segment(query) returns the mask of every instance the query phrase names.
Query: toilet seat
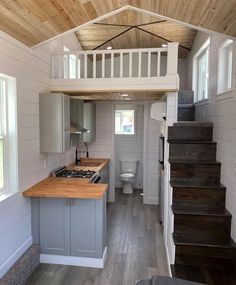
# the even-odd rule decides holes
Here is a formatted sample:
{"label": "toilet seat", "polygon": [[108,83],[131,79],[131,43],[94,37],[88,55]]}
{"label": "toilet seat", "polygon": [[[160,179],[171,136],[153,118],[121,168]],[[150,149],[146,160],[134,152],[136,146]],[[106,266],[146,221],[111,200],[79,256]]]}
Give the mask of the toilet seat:
{"label": "toilet seat", "polygon": [[123,173],[125,174],[121,174],[120,177],[122,179],[131,179],[135,177],[135,175],[131,173]]}

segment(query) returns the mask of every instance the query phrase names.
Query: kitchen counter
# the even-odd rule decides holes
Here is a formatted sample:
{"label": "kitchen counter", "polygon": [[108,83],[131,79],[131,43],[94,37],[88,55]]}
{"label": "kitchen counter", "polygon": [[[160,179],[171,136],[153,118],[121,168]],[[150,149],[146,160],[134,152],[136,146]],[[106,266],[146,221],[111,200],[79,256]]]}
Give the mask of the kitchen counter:
{"label": "kitchen counter", "polygon": [[[89,170],[99,172],[108,165],[110,160],[109,159],[101,158],[81,158],[81,163],[77,165],[74,164],[74,163],[70,165],[67,167],[68,169],[85,170]],[[97,164],[96,166],[94,165]]]}
{"label": "kitchen counter", "polygon": [[[108,184],[93,184],[89,183],[90,179],[82,178],[65,178],[53,177],[49,177],[44,180],[38,183],[22,193],[26,197],[37,197],[60,198],[70,198],[93,199],[99,199],[103,197],[106,192],[108,188]],[[109,164],[109,159],[91,158],[82,158],[81,161],[81,165],[72,164],[67,167],[68,169],[85,170],[89,169],[98,172],[100,171]],[[89,163],[87,162],[99,164],[96,166],[83,166],[83,163]]]}

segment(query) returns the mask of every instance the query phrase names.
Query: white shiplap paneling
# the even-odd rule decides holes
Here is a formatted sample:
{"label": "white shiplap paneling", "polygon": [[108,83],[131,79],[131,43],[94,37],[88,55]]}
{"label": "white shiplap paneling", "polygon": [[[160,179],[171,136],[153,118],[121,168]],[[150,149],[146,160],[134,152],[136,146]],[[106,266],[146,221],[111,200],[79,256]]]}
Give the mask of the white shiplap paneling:
{"label": "white shiplap paneling", "polygon": [[138,165],[138,169],[135,183],[134,184],[134,188],[141,189],[143,188],[143,142],[144,138],[143,134],[144,130],[144,106],[135,104],[136,114],[136,131],[135,135],[128,136],[120,135],[115,135],[115,156],[116,170],[115,168],[116,176],[116,187],[122,187],[122,184],[120,180],[120,162],[119,164],[120,159],[126,159],[137,160],[139,161]]}
{"label": "white shiplap paneling", "polygon": [[60,155],[48,155],[39,153],[39,109],[38,92],[48,92],[49,88],[50,72],[50,51],[62,50],[62,43],[68,43],[68,47],[73,40],[67,37],[63,40],[58,40],[36,49],[31,49],[25,46],[3,32],[0,32],[0,73],[8,75],[16,78],[17,90],[18,118],[18,141],[19,175],[19,192],[4,201],[0,203],[0,278],[30,245],[32,243],[31,232],[31,206],[30,199],[23,198],[21,192],[36,183],[48,176],[50,171],[62,164],[67,164],[72,161],[73,155],[71,151]]}
{"label": "white shiplap paneling", "polygon": [[[235,241],[236,239],[236,208],[235,204],[236,198],[236,170],[235,172],[236,164],[236,127],[236,41],[234,41],[233,60],[233,87],[231,91],[217,96],[217,83],[218,61],[218,49],[227,38],[225,36],[211,35],[210,42],[210,53],[209,76],[209,101],[198,103],[196,107],[196,120],[203,120],[212,121],[214,124],[214,128],[213,133],[214,139],[217,143],[217,159],[222,163],[221,172],[221,182],[227,187],[226,198],[226,206],[233,216],[232,221],[232,236]],[[193,49],[196,50],[202,45],[206,37],[204,34],[200,33],[196,38]],[[189,74],[192,69],[192,63],[193,55],[191,52],[187,59],[188,64],[187,68]],[[191,88],[190,84],[189,88]]]}

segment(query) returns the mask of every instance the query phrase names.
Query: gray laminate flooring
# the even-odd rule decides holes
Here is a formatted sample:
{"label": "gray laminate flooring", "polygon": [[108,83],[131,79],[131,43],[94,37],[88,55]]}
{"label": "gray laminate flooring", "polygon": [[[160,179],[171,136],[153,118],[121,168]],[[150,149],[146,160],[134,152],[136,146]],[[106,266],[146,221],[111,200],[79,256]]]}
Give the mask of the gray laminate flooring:
{"label": "gray laminate flooring", "polygon": [[150,277],[153,275],[168,275],[167,263],[166,258],[162,234],[162,228],[158,221],[157,212],[158,214],[157,206],[142,204],[142,197],[138,191],[131,195],[122,194],[120,189],[117,189],[116,202],[109,204],[107,213],[108,231],[108,238],[107,242],[108,250],[108,254],[106,264],[104,269],[96,269],[81,267],[56,265],[40,264],[27,283],[27,285],[120,285],[135,285],[137,280]]}

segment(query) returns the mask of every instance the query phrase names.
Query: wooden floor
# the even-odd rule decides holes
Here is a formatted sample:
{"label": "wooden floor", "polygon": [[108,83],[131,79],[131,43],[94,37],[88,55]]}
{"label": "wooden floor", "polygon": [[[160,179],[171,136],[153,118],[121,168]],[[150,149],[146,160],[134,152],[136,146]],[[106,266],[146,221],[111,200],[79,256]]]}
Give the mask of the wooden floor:
{"label": "wooden floor", "polygon": [[162,228],[159,223],[157,217],[158,213],[157,206],[147,205],[143,205],[142,201],[142,197],[139,192],[129,195],[122,194],[117,188],[116,203],[109,204],[107,213],[108,223],[108,255],[105,267],[104,269],[93,269],[82,267],[54,265],[40,264],[27,283],[27,285],[43,285],[47,284],[54,285],[110,285],[135,285],[137,280],[150,277],[153,275],[168,275],[168,270],[162,234]]}

